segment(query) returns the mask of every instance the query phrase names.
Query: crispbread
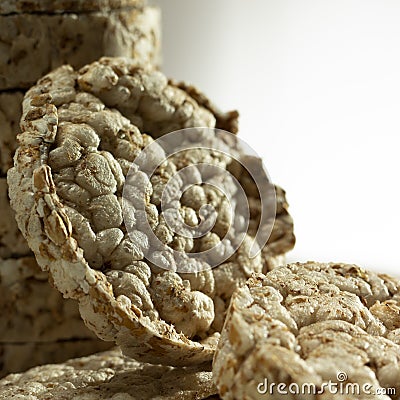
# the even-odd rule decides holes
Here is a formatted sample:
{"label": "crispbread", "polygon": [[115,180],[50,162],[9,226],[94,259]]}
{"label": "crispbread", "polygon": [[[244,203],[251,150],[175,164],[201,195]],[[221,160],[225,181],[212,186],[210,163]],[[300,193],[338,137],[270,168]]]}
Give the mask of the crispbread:
{"label": "crispbread", "polygon": [[15,399],[24,397],[33,400],[42,400],[52,398],[60,400],[111,400],[144,400],[148,399],[193,400],[208,399],[216,394],[216,389],[213,383],[209,364],[191,368],[176,368],[144,364],[123,357],[117,349],[83,358],[68,361],[63,364],[54,365],[46,365],[32,369],[22,374],[10,375],[0,381],[0,399]]}
{"label": "crispbread", "polygon": [[[66,296],[79,300],[81,315],[87,324],[100,338],[120,344],[125,354],[147,362],[175,365],[191,365],[211,360],[231,293],[254,272],[262,272],[264,264],[259,253],[254,259],[247,256],[252,239],[248,234],[231,258],[212,270],[184,270],[185,262],[167,271],[145,260],[158,252],[149,251],[151,243],[142,228],[143,218],[150,220],[157,239],[168,244],[168,251],[175,247],[190,252],[192,246],[207,250],[222,239],[216,234],[225,230],[226,203],[218,192],[195,184],[182,198],[180,210],[188,224],[196,224],[196,210],[212,198],[218,212],[214,231],[198,241],[191,241],[171,233],[157,207],[166,182],[181,168],[203,161],[224,171],[231,158],[215,151],[195,150],[165,161],[156,172],[149,183],[144,180],[144,173],[133,169],[133,204],[144,190],[145,209],[133,209],[133,233],[123,222],[122,192],[129,168],[145,146],[174,129],[202,126],[214,128],[217,123],[224,127],[237,126],[233,113],[214,113],[211,107],[204,107],[183,90],[168,81],[160,72],[131,60],[104,58],[76,72],[70,67],[62,67],[46,76],[27,92],[21,124],[20,146],[15,157],[15,167],[8,173],[12,206],[16,211],[18,224],[42,268],[49,272],[56,287]],[[269,259],[282,258],[282,253],[273,251],[274,240],[267,243],[270,248]]]}
{"label": "crispbread", "polygon": [[0,58],[0,90],[11,89],[27,89],[41,77],[52,69],[64,64],[70,64],[74,67],[78,68],[103,56],[114,56],[133,57],[137,60],[157,64],[159,60],[160,42],[160,10],[154,7],[146,7],[142,9],[113,10],[109,12],[101,11],[83,14],[16,14],[0,16],[0,40],[2,47]]}
{"label": "crispbread", "polygon": [[49,14],[53,13],[74,12],[79,13],[95,11],[106,11],[123,8],[139,8],[146,4],[146,0],[2,0],[0,3],[0,14],[29,13],[45,13]]}
{"label": "crispbread", "polygon": [[354,265],[342,264],[323,264],[311,262],[305,264],[291,264],[275,269],[265,275],[255,275],[233,295],[214,361],[213,370],[214,378],[223,399],[253,399],[278,398],[283,395],[277,389],[288,391],[291,383],[293,392],[287,394],[293,399],[349,399],[349,393],[329,391],[327,387],[320,394],[300,392],[302,385],[314,385],[318,390],[330,381],[337,384],[356,384],[360,392],[358,399],[368,399],[372,395],[364,392],[363,385],[369,385],[379,399],[390,399],[388,395],[378,393],[380,387],[400,392],[400,280],[366,271]]}

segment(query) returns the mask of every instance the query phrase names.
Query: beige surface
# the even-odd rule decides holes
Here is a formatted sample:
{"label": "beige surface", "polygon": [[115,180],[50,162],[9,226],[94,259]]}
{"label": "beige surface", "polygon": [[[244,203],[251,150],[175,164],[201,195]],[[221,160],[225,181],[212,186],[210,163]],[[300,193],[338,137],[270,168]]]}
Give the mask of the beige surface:
{"label": "beige surface", "polygon": [[64,64],[70,64],[77,68],[95,60],[102,56],[117,56],[132,57],[139,61],[157,63],[159,58],[160,44],[160,14],[158,9],[151,7],[147,7],[142,10],[135,9],[118,11],[77,14],[48,15],[44,14],[14,14],[0,17],[0,41],[1,45],[0,60],[0,90],[29,88],[33,84],[42,76],[54,68]]}
{"label": "beige surface", "polygon": [[[47,76],[28,92],[24,102],[21,142],[16,158],[16,165],[8,174],[12,204],[17,213],[18,223],[43,269],[49,271],[56,286],[64,295],[79,300],[81,314],[87,325],[102,338],[116,341],[127,355],[149,362],[176,365],[191,365],[211,359],[231,293],[254,272],[261,272],[264,266],[260,255],[251,259],[247,256],[251,241],[248,236],[233,256],[215,269],[191,274],[164,270],[146,261],[150,240],[143,231],[141,221],[145,218],[151,221],[153,230],[159,239],[170,246],[160,257],[169,257],[172,246],[181,245],[187,251],[193,243],[169,231],[164,223],[164,214],[156,208],[167,178],[175,174],[178,169],[203,160],[224,168],[230,160],[225,154],[197,150],[184,157],[167,159],[151,178],[151,189],[142,180],[144,172],[135,173],[133,180],[137,195],[146,188],[144,213],[140,208],[133,210],[134,238],[126,233],[126,226],[122,220],[121,195],[128,169],[140,150],[153,140],[139,129],[156,137],[175,129],[194,126],[214,127],[217,121],[224,121],[224,126],[237,126],[231,113],[216,116],[210,107],[202,107],[185,91],[171,83],[160,73],[149,68],[140,68],[131,61],[105,58],[76,72],[67,67],[60,68]],[[203,204],[207,195],[214,199],[218,215],[215,232],[197,240],[196,244],[200,249],[220,242],[219,233],[225,225],[225,205],[217,191],[209,192],[199,185],[192,187],[196,195],[182,196],[180,210],[190,222],[197,218],[196,209]],[[282,257],[271,250],[272,257]],[[187,267],[183,261],[179,267]]]}
{"label": "beige surface", "polygon": [[[96,339],[91,339],[81,340],[70,340],[59,342],[27,343],[0,343],[0,378],[12,373],[21,372],[38,365],[63,362],[73,358],[86,356],[96,352],[108,350],[111,346],[109,342],[103,342]],[[9,398],[7,397],[0,397],[1,398]]]}
{"label": "beige surface", "polygon": [[32,369],[22,374],[10,375],[0,381],[0,399],[20,399],[25,396],[31,400],[57,399],[62,400],[106,400],[145,400],[149,399],[194,400],[208,398],[216,393],[216,389],[213,384],[210,364],[192,368],[175,368],[143,364],[124,358],[119,350],[113,350],[79,359],[70,360],[63,364],[51,365],[46,365]]}
{"label": "beige surface", "polygon": [[2,0],[0,3],[0,14],[23,13],[34,13],[38,12],[49,13],[74,12],[82,12],[118,9],[119,8],[139,7],[143,6],[146,2],[145,0]]}
{"label": "beige surface", "polygon": [[[213,368],[214,379],[223,399],[248,399],[281,398],[276,386],[273,392],[263,393],[257,390],[259,384],[264,384],[266,378],[270,388],[281,383],[286,385],[286,391],[290,384],[314,384],[318,389],[323,382],[338,382],[358,384],[360,391],[359,399],[368,399],[372,396],[362,391],[363,384],[369,384],[371,390],[379,390],[379,387],[392,388],[400,392],[400,280],[366,271],[354,265],[340,264],[322,264],[310,262],[306,264],[291,264],[275,269],[265,275],[255,275],[240,289],[233,296],[214,361]],[[324,393],[317,396],[294,394],[291,399],[349,399],[344,390],[337,395],[325,388]],[[389,400],[390,396],[376,393],[375,398]]]}

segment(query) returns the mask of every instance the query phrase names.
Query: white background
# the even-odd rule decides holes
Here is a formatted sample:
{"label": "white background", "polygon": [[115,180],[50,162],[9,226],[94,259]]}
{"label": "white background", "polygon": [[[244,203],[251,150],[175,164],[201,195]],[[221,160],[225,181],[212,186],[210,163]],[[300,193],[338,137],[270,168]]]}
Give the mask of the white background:
{"label": "white background", "polygon": [[319,260],[352,262],[376,270],[400,275],[399,251],[400,203],[400,117],[400,2],[383,0],[368,1],[340,0],[274,0],[159,0],[163,13],[163,41],[164,71],[173,78],[193,82],[204,91],[223,109],[238,108],[241,114],[240,134],[263,158],[273,181],[285,188],[295,222],[297,246],[289,255],[289,261]]}

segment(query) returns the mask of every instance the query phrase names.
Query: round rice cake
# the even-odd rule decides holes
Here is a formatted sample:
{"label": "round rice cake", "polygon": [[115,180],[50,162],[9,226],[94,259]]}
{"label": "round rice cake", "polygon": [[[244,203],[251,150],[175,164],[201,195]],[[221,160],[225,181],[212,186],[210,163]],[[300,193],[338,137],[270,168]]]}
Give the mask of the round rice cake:
{"label": "round rice cake", "polygon": [[[164,159],[162,152],[146,154],[145,161],[160,156],[163,161],[148,181],[144,173],[136,168],[136,159],[153,140],[173,130],[200,126],[212,128],[222,126],[234,130],[237,125],[235,113],[215,113],[210,105],[201,105],[185,91],[168,81],[160,72],[125,59],[104,58],[76,72],[69,66],[62,67],[44,77],[25,95],[21,125],[20,146],[16,152],[15,165],[8,173],[11,203],[19,226],[41,267],[49,273],[54,284],[66,297],[78,299],[81,314],[86,324],[101,338],[119,344],[125,354],[147,362],[174,365],[191,365],[212,359],[231,293],[254,272],[262,272],[263,264],[260,253],[251,259],[248,255],[254,240],[244,232],[243,240],[230,258],[211,270],[206,262],[190,264],[188,255],[193,250],[207,251],[221,243],[226,227],[227,204],[221,191],[195,182],[174,204],[188,225],[195,226],[199,222],[201,208],[211,201],[217,214],[213,231],[199,238],[188,238],[176,233],[166,222],[167,216],[159,204],[168,182],[180,171],[197,163],[219,168],[221,179],[231,182],[224,176],[231,158],[220,152],[198,149]],[[127,178],[131,191],[128,204],[142,203],[123,219],[123,192]],[[153,237],[167,250],[154,251]],[[184,261],[176,263],[171,254],[179,253]],[[270,259],[283,256],[271,252]],[[201,172],[190,171],[196,179]]]}
{"label": "round rice cake", "polygon": [[109,400],[113,399],[134,400],[161,399],[180,400],[195,400],[215,398],[217,392],[212,380],[211,365],[208,364],[190,368],[177,368],[145,364],[123,357],[119,349],[115,349],[106,352],[68,361],[62,364],[43,365],[21,374],[10,375],[0,381],[0,399],[28,398],[32,400],[42,400],[52,398],[60,400]]}
{"label": "round rice cake", "polygon": [[115,10],[108,12],[103,11],[81,14],[66,13],[62,14],[22,14],[0,15],[0,40],[1,44],[0,63],[0,90],[28,89],[42,76],[58,66],[69,64],[75,68],[79,68],[104,56],[132,57],[144,63],[158,64],[160,56],[160,40],[161,34],[160,9],[148,6],[141,9],[131,9]]}
{"label": "round rice cake", "polygon": [[313,392],[301,393],[302,385],[312,385],[320,391],[327,383],[356,385],[361,392],[357,399],[371,398],[371,394],[363,391],[368,389],[380,399],[389,399],[400,391],[400,281],[388,276],[366,271],[356,265],[340,264],[323,264],[311,262],[291,264],[274,270],[265,275],[255,275],[233,295],[214,360],[213,371],[215,381],[222,399],[250,399],[281,398],[284,390],[291,399],[349,399],[348,393],[330,391],[327,386],[317,395]]}
{"label": "round rice cake", "polygon": [[81,13],[95,11],[107,11],[124,8],[139,8],[146,4],[146,0],[2,0],[0,3],[0,14],[31,13],[44,13],[48,14],[55,13],[61,13],[72,12]]}

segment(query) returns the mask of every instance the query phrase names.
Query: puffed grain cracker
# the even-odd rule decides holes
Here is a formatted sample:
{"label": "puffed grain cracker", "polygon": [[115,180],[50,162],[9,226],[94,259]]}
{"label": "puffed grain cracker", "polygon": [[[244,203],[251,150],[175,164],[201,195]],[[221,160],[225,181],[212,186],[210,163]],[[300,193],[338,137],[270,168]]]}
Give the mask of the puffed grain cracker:
{"label": "puffed grain cracker", "polygon": [[100,11],[82,14],[66,13],[62,14],[20,14],[0,15],[0,40],[1,44],[0,63],[0,90],[11,89],[27,89],[46,73],[55,68],[64,64],[70,64],[77,69],[104,56],[132,57],[143,62],[158,64],[160,53],[160,9],[148,6],[141,9],[132,9],[105,11]]}
{"label": "puffed grain cracker", "polygon": [[94,11],[107,11],[124,8],[138,8],[142,7],[146,4],[146,0],[2,0],[0,3],[0,14],[31,13],[46,13],[46,14],[71,12],[82,13]]}
{"label": "puffed grain cracker", "polygon": [[[118,343],[125,354],[147,362],[175,365],[191,365],[211,360],[231,294],[254,272],[261,272],[264,264],[260,254],[251,260],[247,255],[252,242],[249,234],[232,257],[216,268],[195,273],[180,273],[160,268],[146,259],[152,243],[141,228],[143,218],[149,221],[157,239],[173,248],[189,252],[193,249],[206,250],[221,241],[218,232],[225,230],[226,205],[218,191],[198,185],[192,186],[193,194],[182,196],[178,209],[187,224],[197,224],[199,208],[211,198],[218,212],[214,231],[203,238],[191,240],[172,233],[165,222],[165,215],[157,208],[165,182],[181,168],[203,160],[224,170],[230,161],[229,157],[201,150],[191,152],[182,157],[167,159],[155,173],[148,186],[141,171],[135,171],[132,195],[144,193],[146,208],[133,210],[135,231],[127,232],[122,210],[122,193],[129,168],[145,146],[158,137],[177,129],[201,126],[209,127],[236,126],[231,113],[214,115],[211,107],[204,108],[186,92],[167,80],[160,72],[125,59],[104,58],[76,72],[69,66],[62,67],[46,76],[27,92],[21,124],[20,146],[15,156],[15,167],[9,171],[8,178],[12,206],[16,212],[18,224],[42,268],[49,273],[55,285],[66,297],[78,300],[81,314],[86,323],[101,339]],[[282,254],[273,252],[273,243],[269,243],[271,260],[282,258]]]}
{"label": "puffed grain cracker", "polygon": [[63,400],[111,400],[145,400],[149,399],[192,400],[209,399],[216,395],[216,389],[213,383],[209,364],[188,368],[177,368],[145,364],[123,357],[120,351],[116,349],[82,358],[70,360],[62,364],[45,365],[35,368],[21,374],[10,375],[0,381],[0,399],[7,399],[28,398],[32,400],[42,400],[52,398]]}
{"label": "puffed grain cracker", "polygon": [[[365,384],[376,394],[374,398],[385,399],[396,398],[392,391],[400,392],[400,281],[388,276],[366,271],[356,265],[342,264],[323,264],[310,262],[305,264],[291,264],[275,269],[265,275],[255,275],[233,295],[214,361],[213,374],[222,399],[251,399],[278,398],[283,395],[277,389],[288,391],[289,385],[295,390],[287,395],[293,399],[349,399],[349,393],[331,392],[326,389],[318,394],[301,392],[302,385],[313,385],[319,391],[328,382],[356,385],[360,391],[358,399],[368,399],[372,395],[362,391]],[[390,390],[389,394],[380,394],[382,388]]]}

